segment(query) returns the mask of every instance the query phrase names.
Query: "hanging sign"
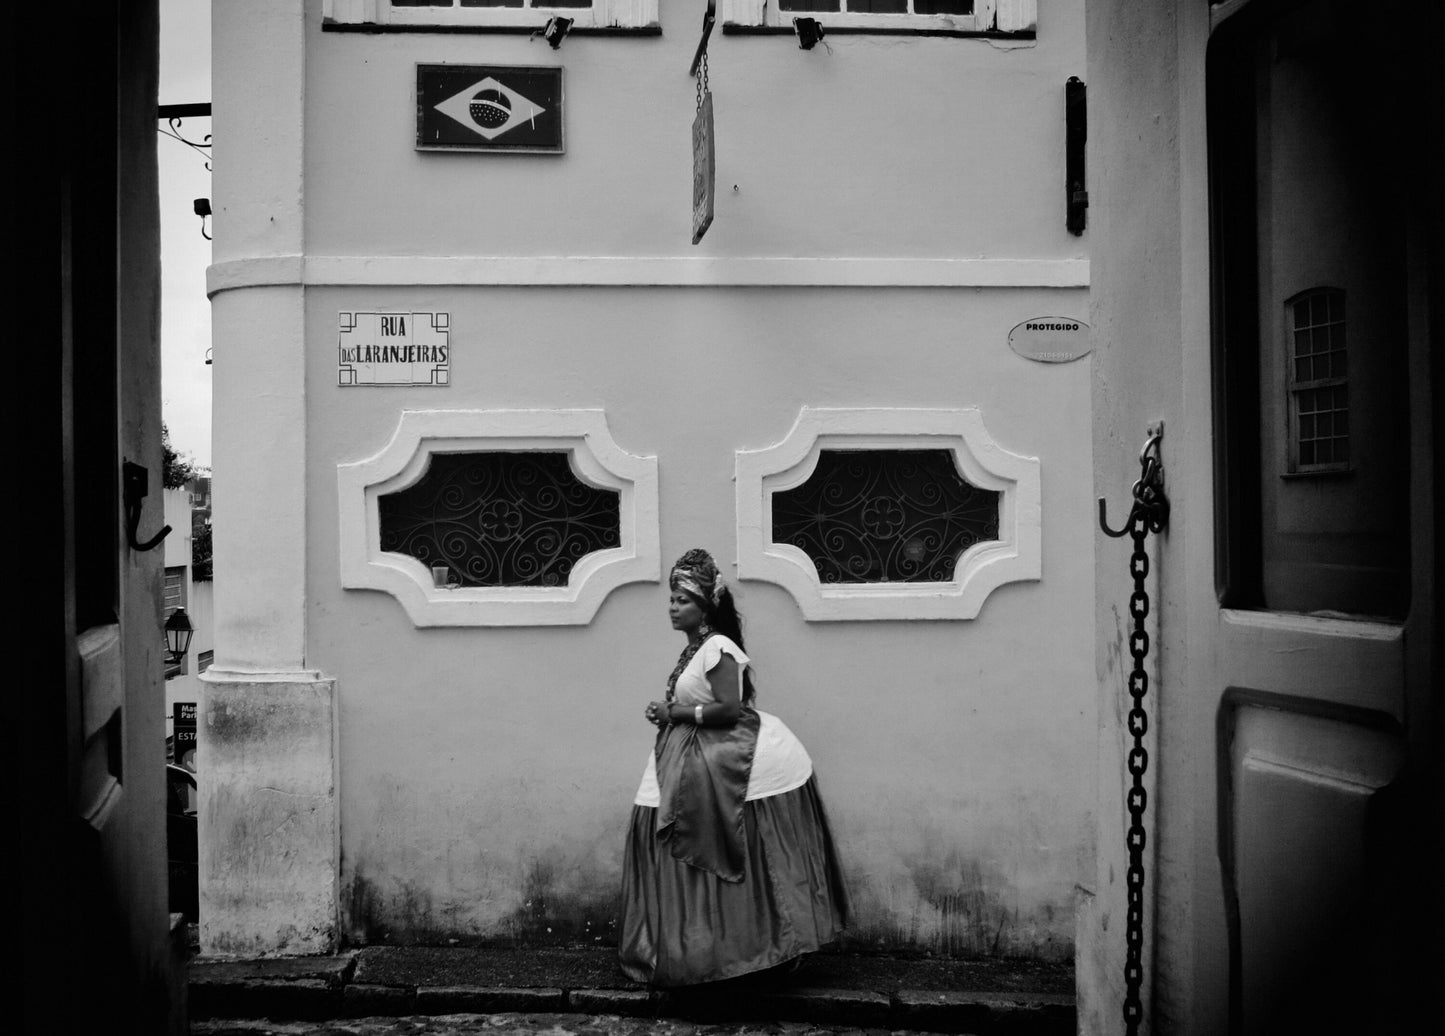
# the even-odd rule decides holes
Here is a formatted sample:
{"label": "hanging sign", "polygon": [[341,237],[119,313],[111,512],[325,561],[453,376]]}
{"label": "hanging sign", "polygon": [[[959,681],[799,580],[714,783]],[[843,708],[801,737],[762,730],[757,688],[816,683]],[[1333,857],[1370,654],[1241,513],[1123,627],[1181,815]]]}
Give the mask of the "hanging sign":
{"label": "hanging sign", "polygon": [[435,64],[417,64],[417,149],[560,154],[564,152],[563,125],[563,68],[554,66],[490,66]]}
{"label": "hanging sign", "polygon": [[1011,349],[1024,358],[1047,363],[1061,363],[1073,361],[1087,355],[1091,350],[1089,325],[1075,318],[1046,316],[1027,320],[1017,325],[1009,332],[1008,343]]}
{"label": "hanging sign", "polygon": [[450,379],[449,314],[440,312],[343,312],[338,313],[338,385],[343,386],[446,386]]}
{"label": "hanging sign", "polygon": [[693,151],[693,196],[692,243],[696,246],[710,226],[714,217],[715,177],[715,160],[712,93],[706,92],[693,123],[692,133]]}

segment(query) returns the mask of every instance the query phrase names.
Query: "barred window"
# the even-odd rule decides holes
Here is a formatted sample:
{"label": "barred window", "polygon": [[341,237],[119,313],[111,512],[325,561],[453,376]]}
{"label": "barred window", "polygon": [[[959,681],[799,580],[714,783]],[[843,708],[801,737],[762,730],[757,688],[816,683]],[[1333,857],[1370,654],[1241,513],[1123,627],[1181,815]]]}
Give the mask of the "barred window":
{"label": "barred window", "polygon": [[563,9],[588,8],[593,7],[593,0],[390,0],[392,7],[473,8],[521,8],[536,9],[559,8]]}
{"label": "barred window", "polygon": [[772,494],[772,541],[797,547],[810,557],[822,583],[915,582],[951,582],[959,559],[973,545],[998,539],[1002,493],[970,485],[959,473],[951,451],[940,449],[822,450],[807,482]]}
{"label": "barred window", "polygon": [[770,28],[790,32],[796,17],[816,17],[826,30],[868,33],[992,34],[997,33],[1034,38],[1037,20],[1037,0],[723,0],[719,6],[723,25]]}
{"label": "barred window", "polygon": [[836,12],[890,14],[946,14],[965,15],[973,13],[974,0],[777,0],[782,11],[803,12]]}
{"label": "barred window", "polygon": [[350,25],[384,26],[405,31],[444,27],[462,31],[470,29],[511,31],[540,29],[547,19],[558,15],[572,20],[575,28],[594,30],[653,30],[659,25],[659,0],[323,0],[323,27],[344,27]]}
{"label": "barred window", "polygon": [[1299,294],[1286,303],[1290,318],[1290,451],[1291,471],[1304,472],[1345,470],[1349,465],[1349,418],[1345,324],[1345,291],[1321,286]]}
{"label": "barred window", "polygon": [[381,550],[408,555],[437,570],[445,566],[447,583],[471,587],[566,587],[575,564],[588,554],[620,545],[620,493],[586,484],[573,472],[567,452],[500,451],[473,453],[434,453],[421,480],[404,490],[377,498]]}

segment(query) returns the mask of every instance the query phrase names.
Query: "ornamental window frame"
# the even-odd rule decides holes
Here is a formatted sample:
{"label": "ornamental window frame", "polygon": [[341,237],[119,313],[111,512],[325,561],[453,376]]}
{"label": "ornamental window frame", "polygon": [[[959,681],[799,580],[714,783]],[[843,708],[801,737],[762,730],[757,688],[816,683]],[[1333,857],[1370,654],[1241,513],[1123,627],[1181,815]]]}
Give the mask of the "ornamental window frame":
{"label": "ornamental window frame", "polygon": [[563,17],[573,20],[572,29],[651,29],[659,26],[659,0],[594,0],[590,8],[557,6],[542,0],[524,0],[525,6],[518,8],[482,7],[461,7],[458,0],[446,7],[428,6],[395,6],[388,0],[323,0],[323,25],[369,25],[405,30],[487,28],[540,30],[551,17]]}
{"label": "ornamental window frame", "polygon": [[[1041,579],[1041,468],[1039,459],[1006,451],[988,433],[979,409],[840,409],[803,407],[787,437],[770,447],[735,453],[738,577],[774,583],[791,593],[806,621],[889,620],[972,620],[978,616],[988,595],[1006,583]],[[906,582],[822,583],[812,558],[801,549],[772,539],[772,495],[801,485],[813,475],[822,450],[946,449],[951,452],[959,475],[974,486],[999,492],[999,539],[975,544],[959,557],[952,580],[945,582]]]}
{"label": "ornamental window frame", "polygon": [[[657,457],[628,454],[613,440],[602,410],[404,410],[389,443],[371,458],[337,465],[340,583],[344,589],[375,590],[393,595],[416,627],[503,627],[589,624],[610,592],[631,582],[658,582],[661,577]],[[423,478],[433,453],[530,452],[566,452],[573,474],[584,483],[619,494],[619,545],[579,558],[564,586],[434,586],[430,569],[415,557],[381,550],[378,500],[383,496],[408,488]]]}
{"label": "ornamental window frame", "polygon": [[778,0],[721,0],[721,17],[724,27],[781,29],[791,31],[794,18],[806,17],[816,19],[826,29],[886,32],[890,31],[977,34],[992,33],[1023,34],[1035,31],[1037,20],[1037,0],[974,0],[973,12],[967,15],[866,12],[821,12],[780,10]]}

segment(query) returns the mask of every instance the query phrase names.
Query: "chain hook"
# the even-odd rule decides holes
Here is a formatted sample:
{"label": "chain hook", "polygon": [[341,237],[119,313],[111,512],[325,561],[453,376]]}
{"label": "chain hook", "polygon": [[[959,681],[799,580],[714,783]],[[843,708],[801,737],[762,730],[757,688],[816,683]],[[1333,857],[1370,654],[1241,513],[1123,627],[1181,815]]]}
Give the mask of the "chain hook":
{"label": "chain hook", "polygon": [[1141,520],[1146,531],[1157,533],[1162,532],[1168,520],[1169,504],[1163,489],[1164,479],[1160,445],[1164,431],[1163,422],[1148,427],[1146,440],[1138,455],[1142,472],[1131,488],[1132,504],[1124,525],[1116,530],[1109,525],[1107,518],[1107,505],[1104,497],[1098,498],[1098,519],[1101,530],[1111,538],[1120,538],[1131,533]]}

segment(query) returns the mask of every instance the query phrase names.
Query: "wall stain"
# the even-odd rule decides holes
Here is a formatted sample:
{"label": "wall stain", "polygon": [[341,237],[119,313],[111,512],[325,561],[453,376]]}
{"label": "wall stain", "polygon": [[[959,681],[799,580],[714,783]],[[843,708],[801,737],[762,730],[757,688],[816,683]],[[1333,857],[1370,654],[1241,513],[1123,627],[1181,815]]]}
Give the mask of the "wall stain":
{"label": "wall stain", "polygon": [[347,914],[343,925],[347,941],[352,944],[427,945],[446,945],[449,937],[445,926],[434,923],[431,895],[408,881],[392,881],[387,883],[395,890],[388,895],[358,867],[352,873],[341,894]]}
{"label": "wall stain", "polygon": [[841,944],[848,951],[966,958],[1003,956],[1053,960],[1071,959],[1074,949],[1071,937],[1058,937],[1058,907],[1043,903],[1033,916],[1020,917],[1012,884],[1005,876],[957,848],[941,849],[926,846],[922,851],[901,857],[911,887],[878,888],[871,885],[851,888],[855,921]]}
{"label": "wall stain", "polygon": [[550,860],[535,860],[527,868],[524,881],[522,902],[502,924],[508,936],[514,943],[530,945],[592,945],[615,946],[621,912],[620,877],[591,884],[591,889],[569,889],[566,883],[559,881],[558,868]]}
{"label": "wall stain", "polygon": [[[515,904],[485,924],[472,917],[466,903],[436,902],[426,890],[396,876],[374,877],[364,861],[343,870],[344,936],[350,945],[440,945],[532,947],[615,947],[621,916],[620,875],[592,860],[580,860],[554,848],[523,863],[511,890],[499,890],[499,896]],[[891,883],[850,882],[854,920],[838,947],[849,952],[950,957],[1012,957],[1059,961],[1073,957],[1072,937],[1059,935],[1061,906],[1046,903],[1022,918],[1015,904],[1016,890],[1004,874],[958,848],[941,849],[932,838],[918,852],[901,856],[905,874]]]}
{"label": "wall stain", "polygon": [[412,883],[399,879],[373,880],[362,865],[352,868],[343,888],[345,938],[350,945],[503,945],[536,947],[557,946],[616,946],[621,907],[620,880],[612,877],[578,883],[562,880],[558,864],[543,858],[526,865],[518,904],[498,922],[482,932],[462,919],[458,904],[435,905],[430,894]]}

